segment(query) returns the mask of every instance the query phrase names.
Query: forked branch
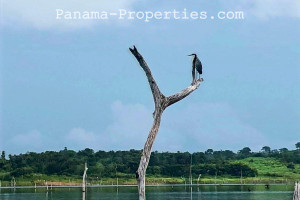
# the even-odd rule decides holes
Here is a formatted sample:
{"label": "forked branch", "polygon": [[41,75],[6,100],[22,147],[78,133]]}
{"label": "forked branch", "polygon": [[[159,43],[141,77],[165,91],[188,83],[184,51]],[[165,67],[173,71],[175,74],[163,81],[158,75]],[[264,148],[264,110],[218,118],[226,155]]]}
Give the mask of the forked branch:
{"label": "forked branch", "polygon": [[135,57],[144,71],[147,77],[153,96],[155,104],[154,121],[143,149],[139,167],[136,173],[136,178],[138,183],[139,195],[139,200],[145,200],[145,178],[146,170],[150,160],[151,152],[152,147],[160,126],[161,116],[164,110],[169,106],[183,99],[194,91],[198,88],[203,79],[201,78],[192,83],[189,87],[173,95],[166,97],[161,93],[151,72],[147,64],[142,56],[138,51],[134,45],[133,48],[128,48]]}

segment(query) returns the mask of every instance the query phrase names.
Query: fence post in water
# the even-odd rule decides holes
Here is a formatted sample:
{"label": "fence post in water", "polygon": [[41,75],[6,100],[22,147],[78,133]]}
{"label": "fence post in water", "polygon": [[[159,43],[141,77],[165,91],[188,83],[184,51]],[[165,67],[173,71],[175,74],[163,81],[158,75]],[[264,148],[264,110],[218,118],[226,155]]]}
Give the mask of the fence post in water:
{"label": "fence post in water", "polygon": [[200,173],[197,180],[197,184],[198,186],[200,181],[201,175],[201,174]]}
{"label": "fence post in water", "polygon": [[16,187],[16,182],[14,176],[11,181],[11,187],[15,187],[14,188]]}
{"label": "fence post in water", "polygon": [[300,200],[300,183],[298,182],[295,183],[295,188],[293,198],[293,200]]}
{"label": "fence post in water", "polygon": [[240,179],[241,184],[243,184],[243,179],[242,168],[241,171],[240,176],[241,174]]}
{"label": "fence post in water", "polygon": [[215,178],[215,184],[217,184],[217,173],[216,171]]}
{"label": "fence post in water", "polygon": [[86,190],[86,179],[88,167],[87,169],[87,163],[85,163],[85,167],[83,176],[82,187],[82,191],[85,192]]}

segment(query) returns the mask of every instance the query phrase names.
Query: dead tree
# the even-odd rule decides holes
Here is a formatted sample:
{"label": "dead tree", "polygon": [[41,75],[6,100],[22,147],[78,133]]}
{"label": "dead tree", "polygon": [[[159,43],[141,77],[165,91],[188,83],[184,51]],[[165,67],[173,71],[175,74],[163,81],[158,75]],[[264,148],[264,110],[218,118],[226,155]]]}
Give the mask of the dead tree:
{"label": "dead tree", "polygon": [[85,192],[86,190],[86,182],[87,172],[88,168],[87,167],[87,163],[85,163],[84,173],[83,174],[82,187],[82,191]]}
{"label": "dead tree", "polygon": [[300,182],[296,182],[295,184],[294,191],[293,200],[300,200]]}
{"label": "dead tree", "polygon": [[173,95],[167,97],[163,95],[155,81],[149,68],[147,64],[142,56],[138,51],[134,45],[133,48],[128,48],[135,57],[144,71],[148,80],[153,96],[155,106],[155,110],[153,114],[154,121],[143,149],[139,166],[136,172],[136,177],[138,185],[139,195],[139,200],[145,200],[145,176],[147,167],[150,159],[151,151],[154,141],[159,129],[162,114],[165,109],[169,106],[181,100],[190,94],[199,87],[200,83],[204,80],[200,78],[192,83],[189,87]]}

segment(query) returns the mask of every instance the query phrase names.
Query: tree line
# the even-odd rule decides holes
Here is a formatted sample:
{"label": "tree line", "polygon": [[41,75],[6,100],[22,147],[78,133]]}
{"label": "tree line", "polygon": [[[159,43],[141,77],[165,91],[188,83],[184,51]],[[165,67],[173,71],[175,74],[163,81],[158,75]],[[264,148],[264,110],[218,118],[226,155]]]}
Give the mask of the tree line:
{"label": "tree line", "polygon": [[[136,172],[141,154],[141,150],[117,151],[101,151],[94,152],[94,150],[88,148],[78,151],[69,150],[66,148],[60,151],[48,151],[40,153],[30,152],[23,154],[6,156],[3,150],[1,154],[0,165],[0,179],[5,180],[9,180],[13,177],[27,176],[29,177],[33,174],[60,175],[79,177],[82,175],[85,161],[88,163],[88,171],[89,177],[115,177],[117,176],[132,177]],[[239,163],[235,161],[250,157],[270,157],[278,159],[289,168],[293,168],[295,164],[300,164],[300,141],[296,145],[296,150],[289,150],[286,148],[276,149],[272,150],[268,145],[263,147],[260,152],[252,152],[250,148],[246,147],[240,150],[236,153],[229,150],[214,151],[213,149],[209,149],[204,152],[197,152],[193,153],[185,152],[161,152],[153,151],[147,172],[147,174],[175,177],[188,177],[190,168],[192,165],[192,172],[194,176],[202,175],[203,176],[240,176],[241,171],[244,177],[253,177],[258,175],[256,169],[252,169],[248,165]]]}

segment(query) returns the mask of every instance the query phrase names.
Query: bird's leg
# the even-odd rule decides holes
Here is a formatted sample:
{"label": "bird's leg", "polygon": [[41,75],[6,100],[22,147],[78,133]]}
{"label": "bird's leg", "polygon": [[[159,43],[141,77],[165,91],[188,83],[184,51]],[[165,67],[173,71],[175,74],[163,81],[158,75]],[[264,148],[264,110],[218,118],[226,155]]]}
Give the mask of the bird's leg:
{"label": "bird's leg", "polygon": [[196,81],[196,77],[194,77],[192,81],[192,86]]}

